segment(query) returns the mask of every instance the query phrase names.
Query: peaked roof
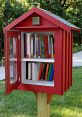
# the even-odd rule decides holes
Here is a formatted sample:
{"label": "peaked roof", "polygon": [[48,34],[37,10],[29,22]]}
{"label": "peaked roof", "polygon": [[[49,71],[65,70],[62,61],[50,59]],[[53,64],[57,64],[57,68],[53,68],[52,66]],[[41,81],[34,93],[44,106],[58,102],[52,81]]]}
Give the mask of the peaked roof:
{"label": "peaked roof", "polygon": [[80,29],[80,28],[76,26],[64,19],[59,16],[57,16],[57,15],[52,13],[52,12],[42,9],[40,10],[42,10],[52,17],[60,21],[70,27],[71,27],[75,28]]}
{"label": "peaked roof", "polygon": [[36,13],[45,18],[59,27],[65,30],[75,30],[80,31],[80,28],[76,26],[62,18],[54,14],[49,11],[39,8],[33,7],[32,9],[25,13],[21,16],[8,25],[2,30],[4,31],[9,30],[21,22],[28,17],[34,13]]}

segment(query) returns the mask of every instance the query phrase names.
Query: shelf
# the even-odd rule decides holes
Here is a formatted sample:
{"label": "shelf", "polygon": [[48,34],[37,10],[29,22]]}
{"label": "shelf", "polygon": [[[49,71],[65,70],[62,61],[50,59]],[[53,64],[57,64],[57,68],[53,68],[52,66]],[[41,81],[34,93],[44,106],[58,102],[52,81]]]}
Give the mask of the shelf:
{"label": "shelf", "polygon": [[46,86],[50,86],[54,87],[54,81],[43,81],[31,80],[26,80],[26,79],[23,81],[21,82],[25,84],[38,85]]}
{"label": "shelf", "polygon": [[49,63],[54,63],[56,61],[52,58],[48,58],[50,59],[44,58],[22,58],[21,61],[22,61],[35,62],[36,62]]}

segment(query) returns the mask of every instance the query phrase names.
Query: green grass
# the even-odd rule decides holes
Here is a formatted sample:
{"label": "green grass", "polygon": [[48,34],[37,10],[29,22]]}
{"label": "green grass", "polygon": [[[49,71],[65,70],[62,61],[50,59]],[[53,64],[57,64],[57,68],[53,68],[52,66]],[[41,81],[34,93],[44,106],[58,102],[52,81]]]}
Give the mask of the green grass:
{"label": "green grass", "polygon": [[[50,117],[82,117],[82,67],[78,67],[80,68],[73,68],[73,85],[68,92],[65,93],[64,96],[60,96],[54,95],[52,100],[51,105],[50,111],[51,115]],[[36,117],[37,115],[37,106],[36,99],[33,93],[29,92],[19,91],[14,91],[9,95],[5,96],[4,93],[4,82],[2,81],[0,81],[0,117]]]}
{"label": "green grass", "polygon": [[78,46],[79,45],[75,45],[73,48],[73,53],[77,52],[82,51],[82,45]]}

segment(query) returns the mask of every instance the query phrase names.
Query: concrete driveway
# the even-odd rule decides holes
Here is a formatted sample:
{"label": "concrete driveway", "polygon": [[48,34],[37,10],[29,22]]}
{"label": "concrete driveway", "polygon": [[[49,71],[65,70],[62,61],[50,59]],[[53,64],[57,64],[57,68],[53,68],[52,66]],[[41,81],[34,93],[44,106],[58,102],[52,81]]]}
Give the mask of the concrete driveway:
{"label": "concrete driveway", "polygon": [[82,51],[80,51],[78,52],[73,54],[73,67],[82,66]]}
{"label": "concrete driveway", "polygon": [[[73,67],[75,67],[82,66],[82,51],[78,52],[73,54]],[[0,80],[3,80],[5,77],[5,71],[4,67],[0,67]]]}

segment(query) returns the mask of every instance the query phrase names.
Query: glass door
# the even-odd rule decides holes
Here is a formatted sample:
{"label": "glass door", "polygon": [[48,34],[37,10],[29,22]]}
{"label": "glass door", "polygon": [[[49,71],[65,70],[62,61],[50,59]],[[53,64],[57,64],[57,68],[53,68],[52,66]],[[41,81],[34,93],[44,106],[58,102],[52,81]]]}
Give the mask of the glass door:
{"label": "glass door", "polygon": [[20,64],[21,66],[20,59],[20,33],[16,32],[9,32],[7,39],[8,40],[7,43],[7,51],[6,49],[7,53],[7,58],[6,56],[7,60],[7,62],[6,73],[5,71],[6,75],[6,94],[8,94],[15,89],[16,89],[20,82]]}

